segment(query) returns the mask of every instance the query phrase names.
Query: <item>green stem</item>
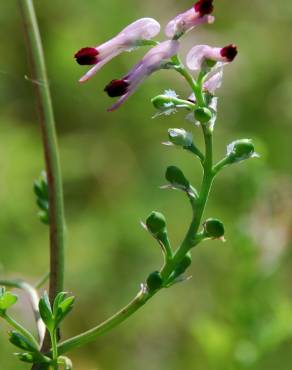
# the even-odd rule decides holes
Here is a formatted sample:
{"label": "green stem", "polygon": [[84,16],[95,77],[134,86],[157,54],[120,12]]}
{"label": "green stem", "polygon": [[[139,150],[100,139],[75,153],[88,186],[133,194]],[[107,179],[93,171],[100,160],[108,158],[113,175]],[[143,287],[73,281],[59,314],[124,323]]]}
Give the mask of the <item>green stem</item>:
{"label": "green stem", "polygon": [[223,169],[226,165],[230,164],[230,158],[226,157],[224,158],[216,164],[213,168],[213,172],[216,174],[218,174],[219,171]]}
{"label": "green stem", "polygon": [[54,370],[58,370],[58,352],[57,341],[56,330],[52,330],[54,331],[50,333],[51,342],[52,346],[52,357],[54,365]]}
{"label": "green stem", "polygon": [[176,66],[175,70],[181,74],[186,80],[190,86],[195,95],[196,99],[196,103],[201,107],[203,107],[207,104],[205,104],[205,100],[202,91],[201,84],[196,82],[193,77],[189,72],[182,62],[178,55],[174,55],[176,56],[172,57],[172,61],[176,64]]}
{"label": "green stem", "polygon": [[48,281],[50,277],[50,273],[49,272],[45,274],[34,284],[35,289],[39,289]]}
{"label": "green stem", "polygon": [[169,263],[165,265],[161,271],[161,276],[164,281],[167,281],[174,268],[179,264],[189,250],[196,245],[197,234],[200,226],[213,181],[214,177],[212,168],[213,164],[213,154],[212,133],[207,127],[203,126],[203,130],[205,141],[206,154],[203,165],[204,170],[204,174],[201,189],[198,200],[196,200],[196,208],[194,211],[193,218],[190,226],[185,238],[180,246],[175,253],[173,259]]}
{"label": "green stem", "polygon": [[40,317],[38,306],[39,298],[38,294],[35,288],[23,280],[18,279],[16,280],[0,280],[0,285],[6,286],[7,287],[20,289],[24,291],[27,295],[32,309],[36,324],[40,344],[41,343],[42,343],[44,338],[45,332],[45,326]]}
{"label": "green stem", "polygon": [[[204,161],[204,176],[201,190],[199,198],[197,202],[197,209],[188,232],[181,246],[177,251],[172,259],[168,259],[161,271],[162,278],[166,281],[176,266],[183,258],[190,248],[194,247],[198,242],[197,234],[208,198],[214,176],[212,169],[213,154],[212,147],[212,133],[205,127],[203,127],[204,137],[205,137],[206,155]],[[107,320],[94,328],[78,335],[63,342],[58,345],[58,354],[64,354],[71,350],[82,346],[93,341],[98,337],[113,329],[115,327],[124,321],[145,304],[158,290],[150,293],[146,290],[142,289],[134,300],[130,302],[127,306]]]}
{"label": "green stem", "polygon": [[141,290],[138,294],[130,303],[117,313],[107,320],[94,328],[78,335],[63,342],[58,345],[58,351],[59,355],[64,354],[71,350],[82,346],[88,343],[94,341],[98,337],[104,334],[112,329],[124,321],[134,313],[146,303],[156,292],[149,293],[143,286]]}
{"label": "green stem", "polygon": [[53,301],[58,292],[64,291],[64,233],[65,227],[63,197],[62,182],[54,115],[51,98],[42,44],[36,16],[32,0],[19,0],[21,9],[24,26],[27,38],[27,44],[34,76],[33,77],[37,82],[35,85],[38,99],[40,115],[47,175],[48,176],[50,217],[50,299]]}
{"label": "green stem", "polygon": [[32,334],[15,320],[6,313],[1,316],[12,328],[13,328],[18,332],[20,333],[32,343],[34,344],[36,348],[39,348],[39,344],[38,343]]}

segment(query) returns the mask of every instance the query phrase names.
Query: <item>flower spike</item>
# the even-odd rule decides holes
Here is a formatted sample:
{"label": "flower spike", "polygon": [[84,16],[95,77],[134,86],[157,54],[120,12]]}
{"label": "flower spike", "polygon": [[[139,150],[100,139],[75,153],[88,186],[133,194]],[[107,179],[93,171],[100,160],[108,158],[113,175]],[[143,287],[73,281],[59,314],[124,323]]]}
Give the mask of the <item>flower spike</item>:
{"label": "flower spike", "polygon": [[213,11],[213,0],[199,0],[192,8],[178,15],[168,23],[165,29],[165,33],[167,37],[172,38],[180,37],[184,33],[189,31],[195,27],[201,24],[208,23],[210,24],[214,22],[215,18],[210,15]]}
{"label": "flower spike", "polygon": [[164,67],[168,60],[168,59],[177,54],[180,45],[178,41],[174,40],[168,40],[156,46],[149,51],[140,62],[135,65],[132,69],[126,76],[119,80],[112,80],[104,89],[110,97],[116,97],[120,96],[120,99],[110,108],[107,110],[112,111],[116,109],[127,100],[129,96],[133,94],[141,83],[150,75],[154,72]]}
{"label": "flower spike", "polygon": [[96,47],[86,47],[81,49],[75,54],[75,58],[78,64],[83,65],[94,65],[78,82],[85,82],[93,76],[100,68],[122,52],[126,51],[130,51],[139,46],[139,42],[152,39],[154,37],[160,32],[160,24],[155,20],[151,18],[142,18],[129,25],[125,28],[115,37],[101,45]]}
{"label": "flower spike", "polygon": [[187,66],[192,70],[198,71],[201,69],[204,62],[209,60],[210,61],[217,62],[228,63],[232,62],[235,58],[238,52],[237,48],[233,43],[222,48],[214,48],[207,45],[198,45],[193,47],[189,52],[186,59]]}

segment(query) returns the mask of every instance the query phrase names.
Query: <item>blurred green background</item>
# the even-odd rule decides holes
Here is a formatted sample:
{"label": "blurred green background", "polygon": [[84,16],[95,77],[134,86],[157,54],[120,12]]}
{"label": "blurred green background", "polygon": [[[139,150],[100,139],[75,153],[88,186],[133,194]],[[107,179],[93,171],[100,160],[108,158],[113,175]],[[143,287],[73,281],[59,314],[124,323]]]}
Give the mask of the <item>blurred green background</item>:
{"label": "blurred green background", "polygon": [[[215,46],[236,42],[240,51],[238,60],[226,69],[223,88],[219,92],[219,113],[215,142],[216,158],[222,158],[227,143],[239,138],[254,138],[261,159],[247,162],[224,171],[215,184],[206,214],[225,220],[227,243],[209,242],[194,250],[190,281],[162,292],[126,323],[87,347],[73,352],[72,357],[76,370],[181,370],[238,370],[242,369],[289,370],[292,362],[292,259],[291,249],[292,197],[291,179],[292,89],[291,59],[292,7],[290,0],[273,1],[257,0],[215,1],[217,23],[190,32],[184,40],[182,55],[195,43],[208,43]],[[199,184],[201,174],[199,165],[185,152],[160,146],[169,127],[192,128],[181,113],[152,120],[154,112],[149,99],[167,88],[174,88],[182,97],[190,94],[183,81],[173,72],[165,71],[151,77],[119,111],[110,114],[105,111],[112,102],[102,91],[107,82],[124,74],[143,54],[144,49],[117,57],[86,85],[78,85],[77,80],[87,68],[80,67],[73,61],[73,55],[80,47],[98,44],[109,38],[135,19],[147,16],[156,18],[164,25],[173,16],[191,6],[192,1],[82,0],[58,1],[35,0],[48,66],[57,122],[62,160],[68,233],[66,289],[76,295],[77,303],[63,330],[64,337],[76,334],[103,320],[129,301],[149,272],[159,268],[162,262],[159,249],[149,235],[140,228],[139,221],[155,209],[166,214],[173,245],[177,244],[185,234],[191,215],[187,202],[180,193],[160,190],[166,165],[179,165],[195,184]],[[32,183],[44,166],[32,84],[23,77],[30,76],[17,0],[1,2],[0,9],[0,238],[1,247],[0,277],[23,277],[32,283],[48,270],[48,229],[37,221]],[[13,348],[7,341],[7,328],[1,321],[0,332],[0,370],[30,369],[12,357]],[[23,295],[14,312],[16,317],[32,326],[32,319]],[[200,131],[194,127],[194,135],[200,143]]]}

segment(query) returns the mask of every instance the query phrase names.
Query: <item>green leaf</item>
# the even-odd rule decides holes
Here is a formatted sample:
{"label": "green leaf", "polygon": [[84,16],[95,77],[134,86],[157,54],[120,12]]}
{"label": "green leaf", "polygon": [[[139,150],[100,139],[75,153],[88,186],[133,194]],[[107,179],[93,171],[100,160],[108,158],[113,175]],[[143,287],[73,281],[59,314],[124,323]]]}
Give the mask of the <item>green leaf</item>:
{"label": "green leaf", "polygon": [[67,293],[65,292],[60,292],[60,294],[59,292],[55,298],[53,306],[53,314],[56,315],[59,304],[61,304],[64,300],[66,297]]}
{"label": "green leaf", "polygon": [[45,211],[47,212],[49,208],[49,204],[47,200],[39,198],[37,200],[37,204],[41,210]]}
{"label": "green leaf", "polygon": [[16,303],[18,299],[18,297],[14,294],[10,292],[9,291],[5,292],[5,289],[1,289],[0,298],[0,311],[5,311]]}
{"label": "green leaf", "polygon": [[59,303],[55,316],[55,326],[58,326],[61,321],[66,317],[73,308],[75,297],[71,296],[63,300],[63,301]]}
{"label": "green leaf", "polygon": [[15,331],[11,331],[9,334],[10,336],[9,341],[14,345],[19,348],[29,352],[39,352],[37,346],[36,348],[35,344],[30,341],[25,337],[21,334]]}
{"label": "green leaf", "polygon": [[32,353],[26,352],[24,353],[14,353],[15,356],[21,361],[27,363],[33,363],[37,364],[46,363],[48,364],[51,363],[51,359],[50,358],[45,356],[40,353]]}
{"label": "green leaf", "polygon": [[54,320],[52,311],[48,296],[46,292],[45,291],[43,295],[40,299],[39,304],[39,309],[40,315],[43,321],[50,332],[53,331],[54,327]]}

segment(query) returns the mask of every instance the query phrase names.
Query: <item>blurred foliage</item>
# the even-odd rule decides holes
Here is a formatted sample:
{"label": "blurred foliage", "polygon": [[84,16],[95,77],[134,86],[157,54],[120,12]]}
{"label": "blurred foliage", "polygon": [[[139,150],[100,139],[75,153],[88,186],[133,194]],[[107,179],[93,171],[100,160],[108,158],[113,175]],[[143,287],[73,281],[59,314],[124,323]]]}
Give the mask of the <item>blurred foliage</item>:
{"label": "blurred foliage", "polygon": [[[292,292],[291,225],[292,221],[291,160],[292,83],[291,64],[291,48],[287,40],[292,31],[292,6],[290,1],[221,0],[216,3],[216,24],[193,31],[186,37],[183,54],[195,43],[222,45],[233,42],[239,45],[240,55],[236,62],[226,69],[224,85],[221,89],[215,146],[217,158],[221,158],[228,143],[238,138],[254,138],[262,158],[225,170],[217,181],[205,216],[223,219],[227,230],[227,243],[209,242],[194,251],[191,281],[162,292],[126,323],[89,346],[71,354],[77,370],[179,369],[192,370],[288,370],[292,362]],[[175,88],[182,97],[190,94],[178,76],[168,70],[152,76],[117,113],[105,113],[111,102],[102,91],[108,81],[124,74],[143,54],[143,50],[121,56],[113,61],[85,86],[79,86],[76,82],[84,70],[73,61],[73,53],[83,46],[96,45],[109,38],[131,21],[144,16],[152,16],[164,24],[173,16],[191,5],[190,1],[91,0],[50,1],[35,0],[46,54],[57,120],[64,178],[68,236],[66,289],[77,296],[76,306],[63,331],[65,337],[75,334],[106,318],[129,300],[149,273],[159,267],[161,253],[149,236],[138,225],[154,208],[166,214],[171,237],[174,244],[180,241],[190,219],[190,209],[180,193],[159,190],[167,165],[179,165],[195,185],[200,181],[200,168],[187,153],[171,148],[163,148],[159,142],[166,140],[168,127],[191,127],[181,114],[152,120],[153,110],[149,100],[165,88]],[[4,1],[0,4],[1,48],[0,71],[0,211],[1,277],[23,277],[33,282],[48,270],[48,229],[39,223],[32,189],[33,181],[44,167],[34,98],[17,1]],[[1,321],[0,350],[0,369],[11,370],[30,368],[18,363],[11,354],[13,349],[5,337],[7,329]],[[32,325],[32,317],[22,295],[15,309],[15,316]],[[200,143],[200,132],[195,130],[195,135]]]}

